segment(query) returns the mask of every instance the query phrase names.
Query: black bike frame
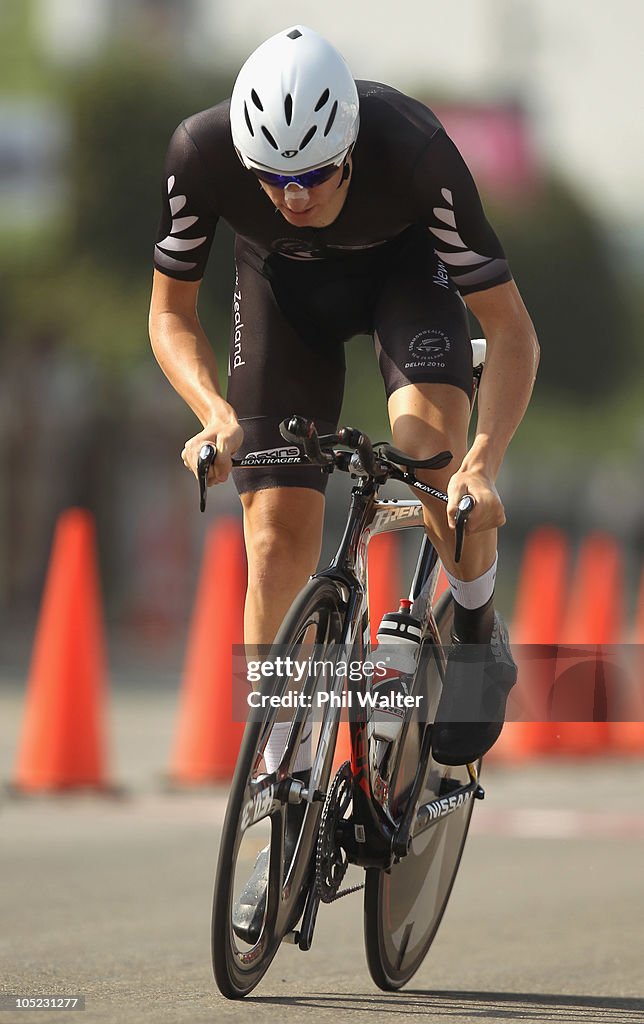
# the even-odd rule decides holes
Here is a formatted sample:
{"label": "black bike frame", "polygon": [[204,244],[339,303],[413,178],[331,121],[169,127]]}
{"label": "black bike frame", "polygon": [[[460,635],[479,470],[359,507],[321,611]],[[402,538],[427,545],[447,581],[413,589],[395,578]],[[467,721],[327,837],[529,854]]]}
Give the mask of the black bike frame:
{"label": "black bike frame", "polygon": [[[388,809],[387,788],[373,784],[375,768],[369,764],[368,707],[358,700],[351,700],[349,718],[353,783],[353,813],[343,830],[341,841],[349,859],[360,866],[386,868],[408,852],[412,838],[472,798],[481,794],[476,767],[468,766],[470,783],[419,807],[418,800],[425,783],[430,761],[431,723],[426,722],[423,730],[418,768],[411,788],[406,813],[397,825]],[[369,620],[367,597],[367,556],[369,543],[375,535],[423,525],[423,505],[417,500],[379,499],[377,486],[369,478],[353,488],[346,526],[336,554],[328,567],[315,575],[332,579],[342,587],[346,603],[342,647],[350,659],[364,661],[370,651]],[[443,677],[446,660],[432,611],[432,604],[440,567],[437,551],[425,535],[410,590],[410,598],[419,610],[428,650],[423,655],[433,657]],[[337,715],[326,713],[310,784],[310,793],[315,794],[325,755],[337,727]],[[359,683],[347,681],[347,687],[355,693],[366,690],[368,681],[364,676]],[[410,723],[408,717],[395,744],[403,744]],[[344,684],[344,678],[336,678],[335,688],[339,693]]]}
{"label": "black bike frame", "polygon": [[[357,682],[336,671],[329,691],[338,701],[330,700],[324,715],[308,788],[288,780],[280,766],[275,776],[260,777],[252,786],[252,802],[268,816],[286,800],[319,800],[321,776],[330,745],[335,743],[340,715],[341,696],[345,685],[352,694],[349,719],[353,784],[353,814],[342,828],[341,842],[350,861],[364,867],[387,868],[408,853],[412,839],[471,799],[483,796],[475,766],[468,764],[469,784],[456,787],[423,805],[418,804],[430,766],[431,722],[424,722],[418,766],[409,794],[405,814],[397,824],[389,810],[387,788],[378,784],[377,769],[369,763],[368,721],[370,708],[356,696],[365,692],[369,682],[365,675]],[[366,477],[352,489],[350,509],[338,549],[329,566],[315,574],[314,578],[328,578],[340,586],[345,603],[338,658],[364,662],[370,651],[367,575],[368,544],[375,535],[423,526],[423,505],[415,499],[379,499],[377,483]],[[426,649],[422,657],[434,657],[438,672],[444,677],[446,658],[432,610],[440,564],[435,547],[425,534],[410,589],[410,597],[424,630]],[[282,763],[288,763],[305,724],[305,714],[298,711],[287,741]],[[407,715],[397,741],[392,760],[405,739],[411,721]]]}

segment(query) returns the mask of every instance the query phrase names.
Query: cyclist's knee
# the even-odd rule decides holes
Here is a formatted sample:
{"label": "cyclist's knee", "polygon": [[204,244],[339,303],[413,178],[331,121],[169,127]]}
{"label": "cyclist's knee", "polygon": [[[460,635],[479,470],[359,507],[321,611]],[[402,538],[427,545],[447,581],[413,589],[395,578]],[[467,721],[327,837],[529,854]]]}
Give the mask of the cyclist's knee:
{"label": "cyclist's knee", "polygon": [[257,579],[261,579],[269,575],[278,573],[291,574],[295,565],[299,566],[304,562],[317,562],[318,556],[313,554],[314,545],[310,536],[304,535],[301,528],[296,528],[291,524],[273,520],[264,522],[252,531],[252,535],[247,540],[247,550],[250,574]]}
{"label": "cyclist's knee", "polygon": [[[438,430],[411,417],[404,417],[396,423],[392,432],[394,445],[415,459],[426,459],[446,450],[452,453],[452,460],[444,469],[431,471],[427,478],[434,486],[441,487],[439,480],[448,480],[460,465],[464,457],[466,449],[465,439],[461,435],[461,431]],[[423,471],[416,471],[419,478],[424,478]]]}
{"label": "cyclist's knee", "polygon": [[244,501],[244,524],[249,574],[249,580],[259,584],[270,578],[275,580],[282,575],[290,576],[300,573],[311,574],[315,569],[320,555],[323,508],[323,495],[310,491],[302,493],[295,489],[291,495],[285,489],[274,492],[257,492],[250,501]]}
{"label": "cyclist's knee", "polygon": [[427,458],[442,450],[448,449],[454,453],[455,458],[450,468],[452,473],[457,456],[463,456],[466,450],[469,415],[469,403],[465,394],[453,386],[440,383],[411,385],[400,388],[391,395],[389,401],[389,414],[395,446],[417,458]]}
{"label": "cyclist's knee", "polygon": [[[434,456],[442,451],[451,451],[452,460],[443,469],[429,470],[418,469],[414,471],[418,479],[446,493],[451,476],[459,469],[466,452],[465,442],[458,431],[440,430],[424,425],[424,429],[418,429],[418,422],[410,418],[405,422],[398,421],[392,435],[395,446],[416,459],[426,459]],[[411,496],[423,502],[425,525],[431,540],[441,545],[453,545],[453,533],[447,521],[446,504],[413,488]]]}

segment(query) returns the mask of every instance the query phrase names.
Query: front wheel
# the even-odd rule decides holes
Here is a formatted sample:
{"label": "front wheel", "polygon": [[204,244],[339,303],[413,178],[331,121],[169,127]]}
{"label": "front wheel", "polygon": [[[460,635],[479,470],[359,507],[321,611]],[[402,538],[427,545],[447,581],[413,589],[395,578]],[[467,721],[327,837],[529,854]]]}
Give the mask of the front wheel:
{"label": "front wheel", "polygon": [[[365,943],[369,970],[374,981],[382,990],[395,990],[407,983],[418,969],[430,948],[442,919],[458,870],[469,826],[474,801],[468,800],[459,808],[413,839],[409,853],[387,872],[374,868],[367,869],[364,906]],[[394,791],[392,803],[399,797],[401,813],[418,763],[420,728],[409,727],[404,750],[400,750],[398,775],[392,780]],[[466,767],[447,768],[432,761],[421,800],[427,802],[439,796],[446,784],[466,784],[470,781]],[[419,664],[427,669],[423,683],[428,708],[435,708],[440,695],[441,679],[436,660],[426,652]],[[450,595],[446,594],[438,603],[435,616],[442,643],[450,644],[453,609]]]}
{"label": "front wheel", "polygon": [[[232,783],[222,834],[215,885],[212,922],[212,954],[215,979],[224,997],[241,998],[253,990],[268,969],[285,935],[293,928],[302,912],[303,899],[309,884],[322,803],[298,800],[296,758],[305,730],[315,726],[306,715],[296,711],[279,770],[268,775],[263,758],[266,743],[278,716],[283,720],[283,710],[269,706],[259,721],[247,722]],[[314,643],[322,660],[331,657],[341,638],[343,618],[343,600],[338,584],[325,578],[314,578],[308,583],[290,609],[268,658],[298,658],[298,652]],[[257,934],[240,938],[233,928],[233,909],[260,856],[268,866],[268,879]],[[293,689],[293,680],[284,672],[262,692],[282,696]],[[334,742],[324,751],[320,788],[327,789],[334,753]],[[313,673],[297,686],[303,692],[313,693],[317,684]],[[314,736],[312,749],[315,757],[319,736]],[[296,837],[293,841],[293,818],[296,822]],[[287,840],[287,814],[291,833]]]}

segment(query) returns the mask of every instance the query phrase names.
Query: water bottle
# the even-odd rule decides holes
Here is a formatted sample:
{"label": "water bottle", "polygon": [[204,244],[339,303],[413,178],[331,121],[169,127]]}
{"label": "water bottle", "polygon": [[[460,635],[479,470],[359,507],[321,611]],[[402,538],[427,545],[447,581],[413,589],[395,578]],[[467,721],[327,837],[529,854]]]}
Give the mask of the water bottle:
{"label": "water bottle", "polygon": [[402,598],[398,612],[385,613],[377,632],[377,647],[373,656],[374,662],[383,662],[387,670],[386,676],[373,684],[371,692],[374,696],[372,724],[372,734],[375,738],[391,742],[396,739],[401,729],[407,708],[403,698],[409,695],[409,689],[416,667],[422,637],[421,622],[411,615],[412,602]]}

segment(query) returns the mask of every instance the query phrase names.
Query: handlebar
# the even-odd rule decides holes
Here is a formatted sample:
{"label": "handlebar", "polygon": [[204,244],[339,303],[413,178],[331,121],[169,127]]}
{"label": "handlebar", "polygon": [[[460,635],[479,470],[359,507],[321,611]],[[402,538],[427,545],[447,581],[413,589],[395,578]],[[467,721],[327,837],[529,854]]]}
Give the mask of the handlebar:
{"label": "handlebar", "polygon": [[302,447],[308,460],[316,465],[325,466],[335,465],[335,455],[322,449],[322,443],[328,448],[340,444],[354,450],[358,457],[361,465],[367,474],[377,479],[382,477],[382,470],[378,467],[370,439],[360,431],[349,427],[341,427],[337,434],[319,437],[314,422],[299,416],[294,416],[281,423],[279,429],[283,438],[291,443]]}
{"label": "handlebar", "polygon": [[[285,440],[302,450],[307,464],[312,464],[330,472],[336,467],[348,471],[362,470],[362,474],[376,481],[396,479],[447,503],[447,494],[417,479],[412,468],[443,468],[452,458],[451,452],[444,451],[429,459],[416,460],[386,443],[374,446],[367,435],[354,428],[344,427],[332,435],[318,435],[314,422],[300,416],[293,416],[279,424],[280,433]],[[197,469],[200,497],[200,510],[204,513],[206,506],[208,473],[216,458],[216,450],[213,444],[207,443],[202,446],[198,459]],[[465,495],[459,501],[455,521],[455,563],[459,562],[462,554],[466,522],[475,506],[475,499],[470,495]],[[258,466],[259,462],[232,458],[233,467]],[[335,451],[340,444],[354,453],[353,459],[346,458],[348,453]],[[280,464],[280,459],[276,456],[269,464]],[[357,456],[359,465],[354,464]]]}
{"label": "handlebar", "polygon": [[308,460],[314,464],[322,466],[331,465],[334,461],[333,455],[327,452],[323,452],[320,443],[320,439],[313,421],[308,420],[300,416],[293,416],[288,420],[283,420],[279,427],[282,437],[287,441],[302,449]]}

